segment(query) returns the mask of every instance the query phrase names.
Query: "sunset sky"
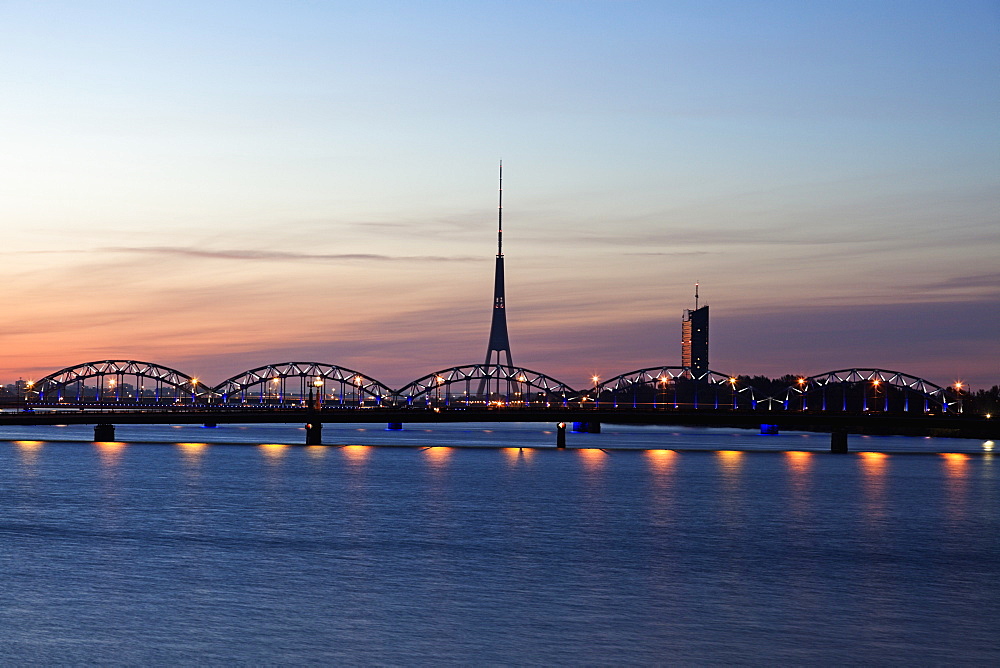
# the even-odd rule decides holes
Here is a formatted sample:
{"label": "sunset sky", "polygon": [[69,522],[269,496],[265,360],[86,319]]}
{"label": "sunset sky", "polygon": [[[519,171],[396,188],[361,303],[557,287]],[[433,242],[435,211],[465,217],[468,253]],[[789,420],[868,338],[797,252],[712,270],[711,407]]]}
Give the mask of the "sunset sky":
{"label": "sunset sky", "polygon": [[1000,3],[969,1],[502,2],[28,2],[0,2],[0,199],[3,323],[0,332],[0,383],[36,378],[66,366],[102,359],[137,359],[172,366],[212,384],[252,367],[286,361],[326,362],[360,370],[395,387],[440,368],[482,362],[486,353],[496,241],[497,163],[503,159],[507,314],[514,362],[576,386],[645,366],[680,364],[681,311],[694,305],[693,284],[711,309],[710,368],[730,374],[815,374],[840,368],[877,367],[907,372],[944,385],[959,379],[980,388],[1000,383]]}

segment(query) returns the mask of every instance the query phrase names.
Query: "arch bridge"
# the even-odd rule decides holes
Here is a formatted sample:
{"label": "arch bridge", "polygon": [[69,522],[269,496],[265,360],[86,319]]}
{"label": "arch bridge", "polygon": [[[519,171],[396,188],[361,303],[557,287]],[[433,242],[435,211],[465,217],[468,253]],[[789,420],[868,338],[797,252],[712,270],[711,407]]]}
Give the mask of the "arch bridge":
{"label": "arch bridge", "polygon": [[961,404],[959,396],[949,388],[943,387],[918,377],[896,371],[874,368],[854,368],[826,372],[822,374],[800,378],[786,389],[770,398],[786,410],[837,412],[932,413],[961,412]]}
{"label": "arch bridge", "polygon": [[660,366],[640,369],[616,376],[601,383],[596,383],[592,393],[594,399],[599,406],[610,406],[614,408],[684,408],[725,410],[756,409],[760,393],[752,386],[742,381],[738,377],[709,370],[699,375],[689,368],[681,366]]}
{"label": "arch bridge", "polygon": [[566,405],[577,398],[578,393],[566,384],[542,373],[521,367],[498,365],[476,364],[448,368],[424,376],[396,391],[397,398],[401,405],[434,408],[458,406],[497,407],[532,407],[541,408]]}
{"label": "arch bridge", "polygon": [[961,413],[961,395],[958,391],[903,372],[874,368],[841,369],[798,378],[782,389],[755,387],[748,378],[710,370],[698,375],[684,366],[653,366],[626,372],[579,391],[539,371],[514,366],[478,364],[451,367],[427,374],[396,390],[367,374],[342,366],[317,362],[287,362],[264,365],[233,376],[214,387],[171,367],[135,360],[102,360],[66,367],[28,385],[25,400],[37,404],[164,405],[220,404],[226,406],[288,406],[313,400],[317,406],[349,408],[396,407],[444,408],[449,407],[531,408],[582,407],[625,410],[661,409],[735,411],[757,411],[926,414]]}
{"label": "arch bridge", "polygon": [[277,406],[302,403],[311,399],[318,405],[348,407],[364,407],[388,405],[394,401],[394,393],[388,386],[373,378],[355,370],[335,365],[313,362],[287,362],[258,367],[227,379],[214,388],[222,404],[239,405],[264,405]]}
{"label": "arch bridge", "polygon": [[[28,390],[38,402],[53,403],[130,403],[134,404],[191,403],[210,402],[215,396],[214,391],[195,378],[177,370],[157,364],[132,360],[106,360],[86,363],[64,368],[30,384]],[[87,384],[88,379],[94,382]]]}

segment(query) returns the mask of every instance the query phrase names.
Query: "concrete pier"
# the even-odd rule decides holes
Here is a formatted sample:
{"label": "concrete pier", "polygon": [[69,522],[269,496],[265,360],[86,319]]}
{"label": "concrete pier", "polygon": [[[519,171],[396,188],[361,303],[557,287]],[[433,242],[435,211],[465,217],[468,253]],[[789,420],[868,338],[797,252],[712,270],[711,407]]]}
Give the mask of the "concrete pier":
{"label": "concrete pier", "polygon": [[400,422],[389,422],[387,425],[387,430],[402,430],[404,425]]}
{"label": "concrete pier", "polygon": [[556,447],[562,449],[566,448],[566,423],[560,422],[557,426],[557,439]]}
{"label": "concrete pier", "polygon": [[115,426],[112,424],[97,424],[94,428],[94,442],[115,442]]}
{"label": "concrete pier", "polygon": [[306,435],[305,445],[322,445],[322,423],[311,423],[305,425]]}
{"label": "concrete pier", "polygon": [[842,430],[836,430],[831,433],[831,453],[849,453],[848,442],[848,436],[846,431]]}

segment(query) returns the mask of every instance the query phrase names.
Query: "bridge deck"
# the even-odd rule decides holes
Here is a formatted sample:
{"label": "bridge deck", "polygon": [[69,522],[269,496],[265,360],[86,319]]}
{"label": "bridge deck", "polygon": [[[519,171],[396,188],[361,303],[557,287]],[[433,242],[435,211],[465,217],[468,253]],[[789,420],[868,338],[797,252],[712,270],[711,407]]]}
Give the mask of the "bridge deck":
{"label": "bridge deck", "polygon": [[339,408],[316,410],[303,408],[137,407],[82,409],[76,410],[35,408],[30,412],[0,412],[0,425],[140,424],[269,423],[435,423],[524,422],[532,423],[593,422],[616,424],[681,426],[757,429],[763,424],[776,425],[779,430],[915,436],[932,436],[992,439],[1000,438],[1000,422],[980,416],[871,413],[836,413],[777,411],[737,411],[554,407],[550,408]]}

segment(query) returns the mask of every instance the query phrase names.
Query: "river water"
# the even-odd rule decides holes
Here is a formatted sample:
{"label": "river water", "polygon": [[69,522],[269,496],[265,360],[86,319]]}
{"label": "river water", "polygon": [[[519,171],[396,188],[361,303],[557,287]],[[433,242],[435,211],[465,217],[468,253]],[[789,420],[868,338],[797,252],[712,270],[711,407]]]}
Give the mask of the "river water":
{"label": "river water", "polygon": [[119,443],[91,444],[89,428],[4,428],[0,433],[0,653],[3,664],[432,664],[605,665],[609,664],[996,665],[1000,662],[1000,471],[989,441],[851,437],[851,455],[829,455],[829,436],[606,426],[603,434],[569,434],[569,450],[555,450],[553,430],[533,425],[448,425],[389,432],[374,426],[325,426],[324,446],[300,446],[304,432],[291,426],[118,427]]}

